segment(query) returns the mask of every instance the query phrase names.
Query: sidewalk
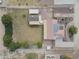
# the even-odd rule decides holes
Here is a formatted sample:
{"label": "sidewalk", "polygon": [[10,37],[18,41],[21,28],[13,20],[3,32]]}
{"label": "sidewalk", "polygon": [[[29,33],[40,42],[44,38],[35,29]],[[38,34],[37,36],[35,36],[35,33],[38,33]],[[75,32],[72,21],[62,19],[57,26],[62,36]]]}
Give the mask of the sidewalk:
{"label": "sidewalk", "polygon": [[73,24],[74,23],[76,27],[77,25],[78,31],[78,32],[74,37],[75,45],[76,49],[79,49],[79,1],[77,0],[76,0],[75,7],[75,12]]}

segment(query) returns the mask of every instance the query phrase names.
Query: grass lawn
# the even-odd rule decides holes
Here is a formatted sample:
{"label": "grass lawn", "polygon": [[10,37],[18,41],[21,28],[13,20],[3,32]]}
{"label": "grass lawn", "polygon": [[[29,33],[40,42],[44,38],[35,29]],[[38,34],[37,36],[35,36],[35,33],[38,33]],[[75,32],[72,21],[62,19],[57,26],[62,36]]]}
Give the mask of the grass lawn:
{"label": "grass lawn", "polygon": [[36,53],[28,53],[23,56],[24,55],[21,56],[19,56],[15,59],[45,59],[45,55],[44,54]]}
{"label": "grass lawn", "polygon": [[26,59],[38,59],[38,54],[34,53],[28,53],[30,54],[26,54]]}
{"label": "grass lawn", "polygon": [[37,53],[39,54],[35,53],[27,53],[26,55],[21,58],[24,59],[45,59],[45,55],[43,54]]}
{"label": "grass lawn", "polygon": [[28,15],[28,10],[13,10],[13,12],[8,13],[12,16],[13,20],[13,39],[16,41],[23,42],[21,41],[25,42],[23,41],[28,41],[29,44],[35,44],[37,42],[42,40],[42,26],[30,26],[28,23],[28,19],[27,21]]}

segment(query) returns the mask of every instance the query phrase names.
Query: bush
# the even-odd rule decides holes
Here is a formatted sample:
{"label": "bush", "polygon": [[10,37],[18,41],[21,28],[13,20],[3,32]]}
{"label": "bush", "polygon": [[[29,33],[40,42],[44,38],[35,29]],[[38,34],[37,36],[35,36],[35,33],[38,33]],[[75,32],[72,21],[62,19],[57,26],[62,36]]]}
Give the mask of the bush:
{"label": "bush", "polygon": [[28,42],[21,42],[20,44],[22,48],[28,48],[29,46]]}
{"label": "bush", "polygon": [[4,24],[8,24],[13,21],[12,20],[12,19],[10,15],[6,14],[2,16],[2,23]]}
{"label": "bush", "polygon": [[18,43],[16,43],[12,41],[9,45],[9,47],[8,47],[10,51],[14,51],[19,48],[20,48],[20,44]]}
{"label": "bush", "polygon": [[13,29],[12,24],[7,25],[9,26],[5,26],[5,35],[7,35],[7,34],[11,36],[12,36],[13,33]]}
{"label": "bush", "polygon": [[26,16],[26,14],[25,14],[22,15],[24,19]]}
{"label": "bush", "polygon": [[76,28],[73,24],[72,27],[71,25],[68,31],[71,36],[72,36],[77,33],[77,29],[78,31],[77,26]]}
{"label": "bush", "polygon": [[40,48],[42,47],[42,41],[38,41],[40,42],[37,42],[37,47]]}
{"label": "bush", "polygon": [[7,48],[12,41],[12,37],[8,35],[4,35],[3,39],[4,45],[5,46],[7,46]]}

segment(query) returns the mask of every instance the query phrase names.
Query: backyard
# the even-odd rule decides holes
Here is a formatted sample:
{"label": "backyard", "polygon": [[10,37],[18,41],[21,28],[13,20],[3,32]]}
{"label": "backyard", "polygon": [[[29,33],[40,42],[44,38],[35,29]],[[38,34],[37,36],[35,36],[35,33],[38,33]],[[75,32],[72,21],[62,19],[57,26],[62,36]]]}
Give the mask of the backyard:
{"label": "backyard", "polygon": [[22,10],[24,9],[20,10],[16,9],[17,10],[11,10],[13,11],[8,13],[12,16],[13,20],[13,40],[19,42],[25,42],[26,41],[30,44],[34,44],[40,41],[42,41],[42,26],[30,26],[28,23],[28,18],[27,20],[28,16],[28,10]]}

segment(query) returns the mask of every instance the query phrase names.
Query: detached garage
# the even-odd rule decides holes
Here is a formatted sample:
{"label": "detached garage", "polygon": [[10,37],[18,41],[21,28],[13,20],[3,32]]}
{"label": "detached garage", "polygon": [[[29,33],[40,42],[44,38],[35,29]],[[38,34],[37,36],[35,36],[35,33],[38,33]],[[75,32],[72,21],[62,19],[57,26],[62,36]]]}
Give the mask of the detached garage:
{"label": "detached garage", "polygon": [[28,20],[30,25],[41,25],[42,22],[40,12],[39,14],[39,9],[29,9],[29,15]]}

